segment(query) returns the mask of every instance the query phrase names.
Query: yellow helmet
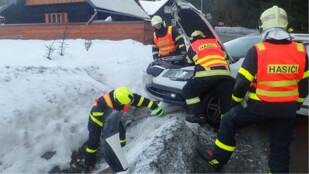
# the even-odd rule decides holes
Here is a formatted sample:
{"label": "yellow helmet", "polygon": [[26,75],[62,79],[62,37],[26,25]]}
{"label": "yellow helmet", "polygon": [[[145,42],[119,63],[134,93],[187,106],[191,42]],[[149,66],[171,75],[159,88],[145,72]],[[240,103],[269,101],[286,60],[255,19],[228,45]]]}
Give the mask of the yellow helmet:
{"label": "yellow helmet", "polygon": [[128,88],[124,87],[120,87],[115,90],[114,89],[113,96],[114,94],[114,99],[118,101],[119,103],[124,105],[129,104],[131,103],[133,99],[133,95],[131,91]]}
{"label": "yellow helmet", "polygon": [[199,37],[205,38],[205,36],[203,32],[199,30],[195,30],[191,35],[190,40],[192,40],[196,37],[201,36]]}
{"label": "yellow helmet", "polygon": [[270,28],[282,28],[286,30],[287,28],[288,22],[288,18],[287,14],[285,10],[275,5],[275,6],[264,11],[261,15],[259,21],[259,29],[260,33],[262,33],[266,30]]}
{"label": "yellow helmet", "polygon": [[152,17],[151,21],[151,25],[154,27],[160,24],[163,24],[163,21],[161,17],[156,15]]}

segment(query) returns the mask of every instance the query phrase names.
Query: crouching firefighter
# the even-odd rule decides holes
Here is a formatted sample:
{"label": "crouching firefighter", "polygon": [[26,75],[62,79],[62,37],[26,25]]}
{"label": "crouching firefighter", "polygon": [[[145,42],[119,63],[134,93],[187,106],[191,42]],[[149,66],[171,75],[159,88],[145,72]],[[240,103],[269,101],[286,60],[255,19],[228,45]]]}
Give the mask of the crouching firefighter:
{"label": "crouching firefighter", "polygon": [[199,96],[201,96],[204,92],[213,90],[220,100],[221,115],[225,113],[230,109],[230,104],[234,79],[232,78],[228,64],[229,61],[226,54],[220,45],[215,38],[206,38],[202,31],[196,30],[191,34],[190,43],[191,41],[191,46],[188,51],[188,53],[190,60],[188,63],[195,63],[195,75],[193,79],[189,79],[186,84],[183,88],[183,94],[185,98],[188,109],[188,115],[185,119],[189,122],[203,124],[207,122],[204,112],[204,109]]}
{"label": "crouching firefighter", "polygon": [[[286,12],[277,6],[274,6],[266,10],[261,14],[259,22],[259,28],[262,35],[263,41],[255,45],[248,51],[241,67],[238,72],[232,96],[234,106],[229,112],[224,115],[222,119],[213,151],[204,147],[199,149],[200,155],[213,167],[219,171],[228,161],[235,150],[236,146],[235,134],[241,129],[258,122],[267,122],[269,127],[269,141],[270,153],[268,163],[270,169],[270,173],[288,173],[290,156],[289,148],[294,136],[296,111],[300,109],[301,106],[308,94],[308,58],[304,45],[291,41],[291,38],[287,31],[288,19]],[[241,103],[248,92],[249,101],[247,107],[242,107]],[[249,163],[245,158],[243,163]]]}
{"label": "crouching firefighter", "polygon": [[[86,172],[90,172],[94,170],[94,167],[96,163],[96,155],[97,149],[99,145],[100,139],[100,135],[102,138],[102,149],[103,156],[105,160],[112,170],[115,172],[125,171],[129,169],[129,166],[127,162],[122,148],[126,143],[126,137],[125,135],[126,131],[123,124],[120,119],[123,113],[126,112],[130,105],[137,106],[135,107],[145,106],[149,108],[154,111],[157,115],[161,117],[165,115],[165,113],[157,104],[150,100],[144,97],[134,93],[134,94],[128,89],[124,87],[120,87],[107,93],[96,99],[96,102],[92,108],[89,117],[88,125],[89,135],[85,158]],[[101,135],[102,130],[102,137]]]}

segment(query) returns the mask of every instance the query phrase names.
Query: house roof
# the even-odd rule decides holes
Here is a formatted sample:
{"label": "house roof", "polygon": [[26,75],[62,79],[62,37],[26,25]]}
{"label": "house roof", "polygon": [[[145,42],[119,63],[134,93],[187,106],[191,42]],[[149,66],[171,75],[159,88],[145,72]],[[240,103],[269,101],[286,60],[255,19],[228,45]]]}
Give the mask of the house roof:
{"label": "house roof", "polygon": [[139,0],[139,2],[148,15],[152,16],[153,15],[160,9],[169,1],[167,0],[161,0],[153,1]]}
{"label": "house roof", "polygon": [[134,1],[136,0],[87,0],[92,7],[99,11],[101,11],[118,14],[123,15],[131,16],[144,19],[150,19],[150,18],[146,12]]}

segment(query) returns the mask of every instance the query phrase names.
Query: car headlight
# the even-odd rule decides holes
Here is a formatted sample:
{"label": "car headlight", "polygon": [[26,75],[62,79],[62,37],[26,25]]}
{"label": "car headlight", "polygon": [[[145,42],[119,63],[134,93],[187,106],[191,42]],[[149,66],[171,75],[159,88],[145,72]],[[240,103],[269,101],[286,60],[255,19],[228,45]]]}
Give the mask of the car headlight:
{"label": "car headlight", "polygon": [[144,75],[143,76],[143,80],[146,87],[148,87],[153,83],[152,78],[154,78],[150,75],[146,74]]}
{"label": "car headlight", "polygon": [[187,70],[175,69],[172,69],[168,70],[165,74],[164,72],[163,77],[166,77],[172,80],[177,81],[185,81],[193,77],[194,73],[194,71],[192,70]]}

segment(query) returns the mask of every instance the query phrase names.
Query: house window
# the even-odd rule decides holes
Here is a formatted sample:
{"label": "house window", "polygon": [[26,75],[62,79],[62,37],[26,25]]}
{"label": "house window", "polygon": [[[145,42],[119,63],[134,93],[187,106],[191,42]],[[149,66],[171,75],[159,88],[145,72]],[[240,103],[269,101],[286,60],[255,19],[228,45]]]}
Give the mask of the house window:
{"label": "house window", "polygon": [[68,13],[46,13],[45,16],[45,22],[48,23],[68,23],[67,14]]}

